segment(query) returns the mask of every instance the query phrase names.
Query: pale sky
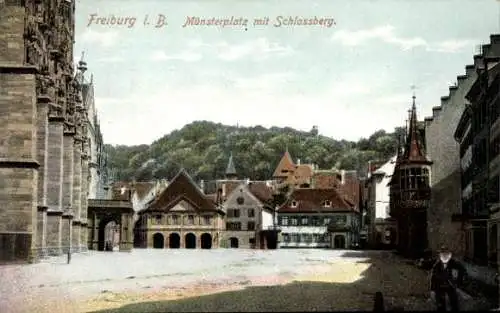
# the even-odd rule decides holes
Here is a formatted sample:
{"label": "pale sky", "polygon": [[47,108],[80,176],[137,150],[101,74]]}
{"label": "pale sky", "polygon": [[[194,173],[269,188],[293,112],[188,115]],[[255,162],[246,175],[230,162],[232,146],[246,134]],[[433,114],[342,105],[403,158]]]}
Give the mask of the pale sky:
{"label": "pale sky", "polygon": [[[79,60],[82,50],[90,72],[94,75],[96,102],[105,143],[114,144],[147,144],[195,120],[207,120],[231,125],[254,126],[287,126],[307,131],[317,124],[320,134],[338,139],[357,140],[381,128],[391,132],[395,127],[403,125],[412,97],[411,85],[417,85],[416,91],[419,119],[432,115],[432,107],[440,104],[440,97],[448,94],[448,88],[472,61],[478,45],[488,43],[490,34],[499,32],[499,2],[494,0],[370,0],[279,1],[265,0],[78,0],[77,5],[75,59]],[[191,26],[183,27],[187,17],[248,19],[248,26]],[[336,23],[331,27],[320,25],[274,26],[278,16],[311,19],[332,18]],[[135,26],[88,24],[91,14],[101,17],[136,17]],[[159,13],[166,17],[167,26],[155,28]],[[269,17],[269,25],[254,26],[254,19]],[[143,25],[146,14],[151,24]]]}

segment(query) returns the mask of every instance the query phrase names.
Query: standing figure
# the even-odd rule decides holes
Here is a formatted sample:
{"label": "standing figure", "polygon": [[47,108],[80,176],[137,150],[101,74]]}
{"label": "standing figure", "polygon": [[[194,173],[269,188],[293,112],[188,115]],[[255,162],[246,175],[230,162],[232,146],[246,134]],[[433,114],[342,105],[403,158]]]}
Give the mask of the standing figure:
{"label": "standing figure", "polygon": [[439,311],[446,311],[446,295],[448,295],[452,311],[459,311],[459,303],[458,299],[457,288],[462,285],[466,272],[465,267],[456,260],[452,258],[452,253],[448,248],[443,246],[439,253],[439,258],[432,268],[431,273],[431,298],[436,299],[437,309]]}

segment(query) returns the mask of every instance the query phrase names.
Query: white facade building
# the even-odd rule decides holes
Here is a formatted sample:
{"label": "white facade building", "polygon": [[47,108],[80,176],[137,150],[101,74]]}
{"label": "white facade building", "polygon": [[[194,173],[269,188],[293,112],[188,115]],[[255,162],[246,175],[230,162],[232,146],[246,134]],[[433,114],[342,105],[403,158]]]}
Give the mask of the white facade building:
{"label": "white facade building", "polygon": [[396,155],[374,171],[368,173],[367,184],[368,193],[367,200],[368,214],[370,215],[369,240],[374,245],[380,244],[389,245],[395,238],[395,224],[390,218],[390,204],[389,187],[388,185],[391,180],[395,167]]}

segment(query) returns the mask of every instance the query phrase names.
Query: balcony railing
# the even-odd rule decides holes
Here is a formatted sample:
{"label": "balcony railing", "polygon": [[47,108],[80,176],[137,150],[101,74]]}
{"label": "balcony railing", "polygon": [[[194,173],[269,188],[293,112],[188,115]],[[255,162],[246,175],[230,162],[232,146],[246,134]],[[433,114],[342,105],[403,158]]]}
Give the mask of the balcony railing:
{"label": "balcony railing", "polygon": [[273,225],[269,226],[263,228],[266,230],[270,230],[277,231],[281,230],[281,227],[278,225]]}

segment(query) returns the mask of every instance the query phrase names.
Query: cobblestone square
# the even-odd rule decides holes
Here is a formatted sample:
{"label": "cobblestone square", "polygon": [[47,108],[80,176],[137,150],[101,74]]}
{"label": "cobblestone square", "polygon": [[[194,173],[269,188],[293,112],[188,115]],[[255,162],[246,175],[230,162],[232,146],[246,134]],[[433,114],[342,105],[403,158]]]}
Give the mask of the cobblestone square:
{"label": "cobblestone square", "polygon": [[[373,296],[376,291],[383,291],[386,301],[386,308],[401,306],[408,310],[419,310],[432,309],[432,305],[428,299],[428,280],[427,273],[407,264],[389,252],[377,251],[361,251],[307,250],[285,249],[268,251],[235,249],[199,250],[137,250],[127,253],[105,253],[91,252],[75,255],[69,265],[63,257],[53,258],[38,264],[23,266],[12,265],[0,267],[0,277],[2,277],[0,306],[4,312],[91,312],[110,309],[115,312],[182,311],[272,311],[369,310],[373,309]],[[472,301],[465,306],[472,308]]]}

